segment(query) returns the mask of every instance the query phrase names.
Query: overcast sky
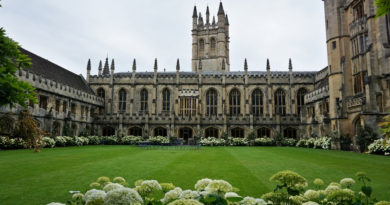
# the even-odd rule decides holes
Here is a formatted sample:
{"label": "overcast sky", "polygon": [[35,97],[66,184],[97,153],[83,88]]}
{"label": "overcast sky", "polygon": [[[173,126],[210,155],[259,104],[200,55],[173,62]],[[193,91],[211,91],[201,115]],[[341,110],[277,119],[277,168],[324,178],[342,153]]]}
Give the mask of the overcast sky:
{"label": "overcast sky", "polygon": [[[191,41],[192,13],[194,4],[203,15],[208,4],[212,15],[216,15],[218,8],[219,0],[76,0],[2,0],[0,11],[0,26],[5,28],[9,36],[21,44],[24,48],[76,73],[85,75],[88,57],[92,62],[92,74],[96,74],[99,60],[103,60],[107,57],[115,59],[117,73],[131,70],[132,59],[137,58],[137,71],[153,71],[154,58],[158,57],[159,71],[174,71],[177,57],[181,62],[181,70],[191,71]],[[319,0],[223,0],[224,10],[229,16],[231,42],[230,46],[231,64],[231,71],[243,70],[244,57],[248,59],[249,70],[265,70],[266,59],[270,58],[272,70],[288,70],[288,59],[292,58],[295,70],[317,71],[327,66],[323,2]]]}

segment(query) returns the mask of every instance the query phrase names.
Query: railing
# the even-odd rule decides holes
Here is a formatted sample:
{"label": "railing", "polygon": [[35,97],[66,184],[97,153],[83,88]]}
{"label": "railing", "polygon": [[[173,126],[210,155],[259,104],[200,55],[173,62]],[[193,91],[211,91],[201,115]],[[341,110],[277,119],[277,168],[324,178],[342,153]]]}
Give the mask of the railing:
{"label": "railing", "polygon": [[319,89],[313,91],[305,95],[305,104],[311,103],[321,99],[329,97],[329,86],[326,86]]}

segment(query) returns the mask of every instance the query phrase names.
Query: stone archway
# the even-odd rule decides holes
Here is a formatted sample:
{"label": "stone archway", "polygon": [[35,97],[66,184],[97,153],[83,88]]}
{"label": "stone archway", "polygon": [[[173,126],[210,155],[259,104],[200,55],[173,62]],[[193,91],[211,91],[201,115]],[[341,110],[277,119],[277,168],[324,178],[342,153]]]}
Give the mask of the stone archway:
{"label": "stone archway", "polygon": [[184,128],[180,128],[179,131],[179,138],[183,139],[185,144],[189,144],[189,140],[193,138],[193,130],[191,128],[185,127]]}

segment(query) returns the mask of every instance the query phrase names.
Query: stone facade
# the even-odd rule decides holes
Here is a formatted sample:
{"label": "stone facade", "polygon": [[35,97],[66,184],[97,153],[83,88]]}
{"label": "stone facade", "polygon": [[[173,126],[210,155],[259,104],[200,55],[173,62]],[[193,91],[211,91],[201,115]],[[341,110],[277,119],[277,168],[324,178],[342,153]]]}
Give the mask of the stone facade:
{"label": "stone facade", "polygon": [[329,113],[330,129],[342,134],[342,135],[352,137],[356,135],[358,125],[364,125],[369,126],[377,130],[377,124],[390,108],[390,46],[389,15],[375,19],[376,9],[372,1],[362,0],[324,0],[326,26],[328,57],[329,93]]}
{"label": "stone facade", "polygon": [[[257,137],[273,137],[279,133],[285,137],[292,138],[315,135],[321,136],[336,134],[353,137],[358,124],[371,126],[376,129],[376,124],[390,107],[390,53],[389,16],[374,19],[375,9],[368,0],[324,0],[328,50],[328,66],[322,70],[310,72],[295,72],[290,58],[286,71],[272,71],[269,59],[263,71],[248,71],[248,62],[244,60],[243,71],[230,72],[229,41],[229,22],[221,3],[218,12],[218,23],[214,18],[210,22],[210,12],[207,6],[205,23],[201,14],[194,7],[192,35],[192,72],[181,71],[179,59],[176,64],[176,72],[162,72],[158,70],[158,63],[156,58],[153,72],[137,72],[136,61],[134,60],[132,72],[115,72],[115,61],[106,59],[104,65],[100,62],[96,76],[91,74],[91,64],[88,60],[86,82],[91,92],[80,91],[68,85],[63,86],[49,79],[38,81],[23,70],[20,76],[38,88],[38,93],[49,93],[49,107],[56,107],[52,104],[57,100],[69,102],[67,106],[74,102],[77,108],[74,116],[45,110],[41,118],[50,117],[64,120],[69,119],[83,128],[87,125],[97,131],[97,135],[178,136],[188,143],[196,137],[220,137],[228,135],[234,137],[247,137],[252,133]],[[34,111],[35,115],[40,116],[41,109],[35,104]],[[80,129],[74,133],[79,134]]]}

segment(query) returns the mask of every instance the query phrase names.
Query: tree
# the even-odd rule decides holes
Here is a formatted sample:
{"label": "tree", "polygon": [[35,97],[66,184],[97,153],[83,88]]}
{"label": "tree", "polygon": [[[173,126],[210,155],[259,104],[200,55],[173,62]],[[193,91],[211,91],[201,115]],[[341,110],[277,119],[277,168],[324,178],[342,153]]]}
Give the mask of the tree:
{"label": "tree", "polygon": [[23,68],[27,68],[31,67],[31,60],[25,55],[20,52],[18,43],[17,43],[10,38],[6,36],[4,28],[0,28],[0,107],[8,105],[13,107],[17,104],[22,105],[23,107],[27,106],[28,99],[34,103],[37,103],[36,94],[35,96],[34,87],[27,83],[18,79],[17,74],[18,71]]}
{"label": "tree", "polygon": [[383,16],[389,13],[390,13],[390,0],[375,0],[374,4],[377,6],[377,17]]}

